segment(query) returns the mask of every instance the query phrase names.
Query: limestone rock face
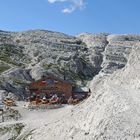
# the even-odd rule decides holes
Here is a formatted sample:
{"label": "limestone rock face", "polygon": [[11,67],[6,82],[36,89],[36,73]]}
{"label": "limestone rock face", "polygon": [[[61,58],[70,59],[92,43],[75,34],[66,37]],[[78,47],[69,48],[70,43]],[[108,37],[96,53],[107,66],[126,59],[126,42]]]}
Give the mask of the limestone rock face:
{"label": "limestone rock face", "polygon": [[[70,139],[79,140],[140,140],[140,61],[140,35],[111,35],[103,33],[99,34],[95,34],[83,33],[75,37],[70,36],[60,33],[41,30],[30,31],[17,33],[7,32],[0,32],[0,43],[1,47],[0,58],[0,66],[4,66],[1,71],[0,76],[0,94],[9,95],[11,98],[12,92],[16,96],[22,98],[26,96],[25,88],[31,81],[39,79],[43,75],[48,75],[52,74],[62,78],[66,75],[66,79],[80,85],[86,85],[88,80],[90,82],[91,96],[86,100],[75,106],[63,108],[65,110],[57,109],[58,113],[49,110],[47,116],[45,116],[43,111],[41,115],[34,112],[35,118],[31,113],[27,118],[26,114],[21,122],[26,124],[20,135],[26,137],[25,133],[31,130],[28,134],[27,140],[47,140],[45,139],[53,140],[72,140]],[[15,133],[15,129],[11,129],[8,132],[3,129],[4,133],[0,136],[4,139],[11,137],[11,134]],[[7,122],[7,128],[3,123],[1,126],[8,129],[11,124]],[[11,50],[9,49],[10,45],[8,44],[12,44]],[[16,51],[12,51],[15,46]],[[24,110],[20,111],[24,114]],[[19,135],[18,139],[22,139]],[[53,116],[49,114],[54,113]],[[13,121],[12,124],[12,128],[13,128]]]}
{"label": "limestone rock face", "polygon": [[0,65],[4,65],[0,69],[0,82],[1,80],[0,88],[8,91],[9,92],[13,92],[17,95],[23,96],[25,93],[25,86],[30,82],[34,80],[40,79],[44,75],[54,75],[63,79],[65,76],[67,80],[81,85],[85,85],[88,80],[92,78],[95,74],[96,70],[91,63],[86,61],[85,57],[87,53],[85,44],[79,39],[75,37],[69,36],[65,34],[61,33],[42,30],[32,30],[25,32],[6,32],[0,31],[0,47],[2,51],[0,53],[0,61],[1,59]]}
{"label": "limestone rock face", "polygon": [[[85,140],[117,140],[136,140],[140,139],[140,107],[140,85],[139,81],[140,75],[140,55],[139,57],[140,49],[140,43],[132,47],[132,51],[126,65],[123,69],[117,71],[110,75],[105,75],[103,76],[100,74],[95,77],[91,83],[92,94],[86,101],[79,105],[71,109],[67,114],[53,122],[49,124],[40,127],[36,129],[32,136],[34,140],[42,138],[43,140],[47,139],[54,140],[59,139],[66,140],[64,139]],[[43,135],[44,138],[41,137],[42,130],[49,133]]]}
{"label": "limestone rock face", "polygon": [[78,36],[78,38],[79,38],[86,43],[90,51],[89,50],[90,54],[89,56],[91,63],[93,63],[98,67],[101,72],[106,73],[112,73],[116,70],[124,67],[126,63],[132,48],[132,46],[136,46],[136,45],[140,40],[140,35],[112,35],[104,33],[100,34],[95,34],[83,33]]}
{"label": "limestone rock face", "polygon": [[38,80],[44,75],[53,75],[62,78],[66,77],[66,81],[67,80],[76,84],[79,86],[84,86],[93,79],[93,77],[99,73],[107,74],[112,73],[118,69],[122,68],[126,65],[128,58],[133,46],[140,40],[140,35],[112,35],[105,33],[94,34],[88,33],[83,33],[75,37],[67,35],[62,33],[43,30],[29,30],[31,31],[19,32],[8,32],[0,31],[0,50],[1,48],[0,57],[0,88],[8,91],[9,92],[13,92],[17,95],[20,95],[24,96],[25,92],[25,86],[34,80]]}
{"label": "limestone rock face", "polygon": [[108,34],[103,33],[97,34],[85,33],[83,33],[77,36],[77,37],[82,40],[82,41],[86,43],[88,50],[88,55],[86,56],[87,58],[90,62],[96,69],[97,73],[102,69],[101,65],[103,61],[103,52],[104,52],[106,47],[108,43],[107,38]]}
{"label": "limestone rock face", "polygon": [[109,42],[107,46],[106,47],[104,54],[104,60],[102,64],[102,69],[103,67],[102,71],[111,73],[117,69],[119,69],[123,67],[124,67],[127,62],[129,55],[132,49],[132,46],[136,46],[139,41],[140,37],[139,35],[109,35],[107,38],[108,42]]}
{"label": "limestone rock face", "polygon": [[130,53],[130,60],[129,58],[127,65],[126,63],[125,69],[122,69],[121,72],[118,71],[119,78],[115,80],[115,76],[114,79],[114,81],[112,82],[123,84],[126,86],[130,86],[136,89],[140,89],[140,79],[139,81],[140,77],[140,54],[139,56],[140,50],[140,43],[137,43],[134,47],[133,45],[134,50],[133,48],[131,55]]}

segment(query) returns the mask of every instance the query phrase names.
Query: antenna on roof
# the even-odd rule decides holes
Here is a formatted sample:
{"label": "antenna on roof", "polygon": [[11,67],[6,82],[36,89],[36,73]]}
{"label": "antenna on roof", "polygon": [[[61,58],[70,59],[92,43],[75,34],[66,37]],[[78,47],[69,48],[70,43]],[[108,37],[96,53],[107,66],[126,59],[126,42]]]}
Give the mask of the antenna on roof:
{"label": "antenna on roof", "polygon": [[65,69],[64,71],[64,80],[66,80]]}
{"label": "antenna on roof", "polygon": [[45,75],[42,75],[42,79],[46,77]]}

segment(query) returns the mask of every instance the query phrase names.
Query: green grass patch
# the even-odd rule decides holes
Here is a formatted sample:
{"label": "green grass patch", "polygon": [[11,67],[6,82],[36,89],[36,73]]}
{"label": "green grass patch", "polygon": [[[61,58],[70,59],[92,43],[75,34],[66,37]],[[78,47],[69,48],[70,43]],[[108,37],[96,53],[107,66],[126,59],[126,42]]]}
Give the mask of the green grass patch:
{"label": "green grass patch", "polygon": [[0,74],[5,71],[11,68],[9,67],[11,66],[0,66]]}
{"label": "green grass patch", "polygon": [[56,68],[56,70],[59,66],[56,64],[44,64],[43,67],[46,71],[47,70],[52,68]]}
{"label": "green grass patch", "polygon": [[22,130],[25,126],[21,123],[18,123],[13,126],[15,131],[16,131],[16,134],[9,139],[7,140],[16,140],[16,138],[20,135]]}
{"label": "green grass patch", "polygon": [[19,135],[20,135],[22,130],[25,126],[21,123],[17,123],[17,124],[6,126],[2,128],[0,128],[0,135],[5,135],[7,133],[14,133],[14,135],[10,138],[7,140],[16,140]]}
{"label": "green grass patch", "polygon": [[16,61],[11,59],[11,58],[22,59],[24,55],[23,52],[22,47],[18,47],[18,49],[15,45],[9,44],[4,44],[0,45],[0,51],[1,49],[0,56],[0,60],[1,60],[8,63],[16,65],[19,65],[20,67],[20,64],[18,60],[17,59],[17,63]]}
{"label": "green grass patch", "polygon": [[10,80],[11,80],[15,83],[20,85],[25,84],[26,84],[25,81],[20,78],[16,77],[11,77]]}

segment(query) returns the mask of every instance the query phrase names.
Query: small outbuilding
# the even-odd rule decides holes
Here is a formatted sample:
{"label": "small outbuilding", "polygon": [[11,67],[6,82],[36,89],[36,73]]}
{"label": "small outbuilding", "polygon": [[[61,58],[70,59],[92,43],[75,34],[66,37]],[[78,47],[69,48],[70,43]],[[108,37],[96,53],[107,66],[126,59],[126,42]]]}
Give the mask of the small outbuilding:
{"label": "small outbuilding", "polygon": [[78,99],[80,101],[85,99],[90,96],[91,92],[89,88],[85,87],[77,87],[79,88],[75,87],[74,86],[72,93],[73,91],[72,95],[73,99]]}

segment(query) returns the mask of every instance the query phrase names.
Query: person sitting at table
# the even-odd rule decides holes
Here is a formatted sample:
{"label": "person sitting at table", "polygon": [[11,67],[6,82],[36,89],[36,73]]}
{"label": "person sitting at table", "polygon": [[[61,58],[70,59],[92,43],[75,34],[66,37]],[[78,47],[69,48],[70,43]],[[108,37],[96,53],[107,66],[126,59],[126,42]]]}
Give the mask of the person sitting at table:
{"label": "person sitting at table", "polygon": [[56,95],[58,94],[55,94],[51,97],[50,102],[51,104],[58,103],[59,99],[60,98]]}

